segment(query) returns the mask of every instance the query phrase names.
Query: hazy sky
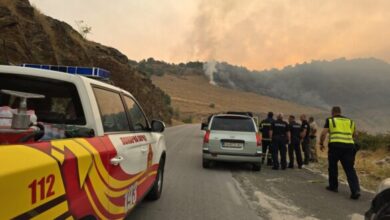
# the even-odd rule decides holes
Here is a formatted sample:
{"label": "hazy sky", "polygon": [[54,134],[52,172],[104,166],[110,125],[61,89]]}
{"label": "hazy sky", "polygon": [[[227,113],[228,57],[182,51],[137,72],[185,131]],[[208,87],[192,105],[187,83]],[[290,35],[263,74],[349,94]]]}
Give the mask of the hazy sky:
{"label": "hazy sky", "polygon": [[176,63],[191,60],[219,60],[256,69],[278,67],[318,59],[332,59],[342,57],[350,58],[363,57],[376,57],[390,62],[390,0],[112,0],[30,0],[33,4],[45,14],[64,21],[75,27],[75,20],[83,20],[92,27],[92,33],[87,38],[117,48],[131,59],[138,60],[150,57]]}

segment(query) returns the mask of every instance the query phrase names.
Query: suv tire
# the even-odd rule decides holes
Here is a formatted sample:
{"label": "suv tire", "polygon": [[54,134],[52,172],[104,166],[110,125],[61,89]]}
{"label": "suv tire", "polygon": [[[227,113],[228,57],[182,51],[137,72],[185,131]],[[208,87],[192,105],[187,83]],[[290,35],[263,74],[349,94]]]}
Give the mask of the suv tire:
{"label": "suv tire", "polygon": [[202,162],[202,167],[206,169],[211,168],[211,162],[209,160],[203,159]]}
{"label": "suv tire", "polygon": [[147,193],[146,199],[154,201],[154,200],[158,200],[161,196],[163,187],[164,173],[164,160],[161,160],[159,166],[156,179],[151,189],[148,194]]}
{"label": "suv tire", "polygon": [[252,170],[255,171],[261,171],[261,163],[256,163],[252,164]]}

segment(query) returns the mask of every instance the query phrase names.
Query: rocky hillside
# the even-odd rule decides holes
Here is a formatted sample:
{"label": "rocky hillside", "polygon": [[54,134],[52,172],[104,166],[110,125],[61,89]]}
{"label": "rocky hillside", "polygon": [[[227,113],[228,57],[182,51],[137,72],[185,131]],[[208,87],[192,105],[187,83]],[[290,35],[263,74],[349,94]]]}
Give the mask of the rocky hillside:
{"label": "rocky hillside", "polygon": [[169,123],[172,115],[172,110],[170,106],[170,98],[161,90],[152,84],[151,80],[141,74],[134,68],[129,65],[128,58],[117,50],[85,39],[69,25],[65,23],[44,15],[30,5],[29,0],[0,0],[0,64],[17,64],[27,63],[61,65],[91,66],[100,67],[109,70],[112,74],[112,79],[116,85],[129,91],[139,100],[148,116],[151,118],[161,119]]}

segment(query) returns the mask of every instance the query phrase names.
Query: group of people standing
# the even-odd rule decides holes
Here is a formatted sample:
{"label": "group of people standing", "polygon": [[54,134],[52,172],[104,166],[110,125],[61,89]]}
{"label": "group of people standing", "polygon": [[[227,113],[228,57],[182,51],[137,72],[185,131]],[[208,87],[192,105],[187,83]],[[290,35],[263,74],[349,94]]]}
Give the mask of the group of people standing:
{"label": "group of people standing", "polygon": [[[263,137],[263,162],[267,159],[267,165],[272,165],[274,170],[290,168],[294,168],[294,154],[299,168],[312,162],[318,162],[316,150],[316,145],[317,141],[316,136],[318,127],[314,121],[314,117],[310,117],[308,121],[305,115],[300,116],[300,124],[296,121],[294,116],[290,115],[287,123],[283,118],[283,114],[278,114],[275,121],[272,112],[269,112],[267,118],[262,121],[259,126]],[[356,154],[359,149],[358,144],[355,143],[356,131],[356,127],[354,121],[346,117],[341,115],[341,109],[338,105],[332,108],[331,117],[327,118],[323,129],[322,130],[319,143],[321,152],[325,150],[325,141],[327,136],[329,136],[328,143],[328,164],[329,184],[325,189],[332,192],[338,192],[338,163],[340,161],[347,177],[347,181],[351,192],[350,198],[356,200],[360,198],[360,186],[358,177],[354,167]],[[289,163],[287,166],[287,152],[287,148],[289,156]],[[304,154],[304,158],[302,161],[302,150]],[[279,153],[281,158],[279,163]]]}
{"label": "group of people standing", "polygon": [[[269,112],[266,119],[264,119],[259,125],[261,133],[262,131],[263,151],[263,163],[267,160],[267,165],[272,166],[274,170],[290,168],[294,168],[295,159],[299,169],[301,169],[303,165],[307,165],[311,162],[318,162],[316,147],[317,139],[317,131],[318,127],[313,117],[310,117],[308,121],[306,115],[300,115],[300,123],[297,122],[294,115],[290,115],[288,118],[288,122],[284,121],[284,117],[282,113],[279,113],[275,120],[273,112]],[[289,162],[287,165],[287,151],[289,158]],[[303,151],[303,157],[301,156]],[[279,159],[279,154],[280,156],[280,162]]]}

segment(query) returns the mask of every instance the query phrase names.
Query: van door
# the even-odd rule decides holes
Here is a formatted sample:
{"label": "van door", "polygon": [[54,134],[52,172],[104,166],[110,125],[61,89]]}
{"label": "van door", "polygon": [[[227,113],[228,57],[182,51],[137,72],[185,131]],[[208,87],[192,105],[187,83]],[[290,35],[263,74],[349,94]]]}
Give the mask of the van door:
{"label": "van door", "polygon": [[156,156],[155,153],[157,151],[156,147],[156,140],[152,134],[149,123],[144,113],[138,103],[132,98],[126,95],[125,94],[124,99],[126,106],[128,115],[130,119],[132,130],[141,141],[140,144],[142,154],[139,159],[141,160],[140,165],[142,164],[142,169],[146,171],[143,177],[137,184],[137,192],[140,197],[143,197],[148,191],[153,184],[156,176],[154,172],[153,162],[153,158]]}
{"label": "van door", "polygon": [[111,149],[108,168],[109,175],[107,180],[108,184],[106,195],[106,201],[108,208],[105,218],[112,219],[123,218],[125,214],[136,202],[139,197],[137,190],[137,182],[140,181],[146,171],[145,152],[144,146],[147,142],[147,138],[135,132],[125,107],[122,96],[119,92],[113,91],[98,87],[93,88],[98,105],[105,135],[102,140],[108,149]]}

